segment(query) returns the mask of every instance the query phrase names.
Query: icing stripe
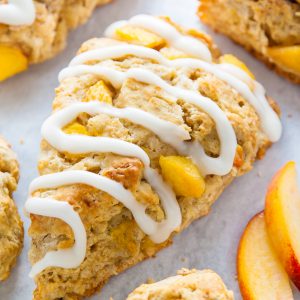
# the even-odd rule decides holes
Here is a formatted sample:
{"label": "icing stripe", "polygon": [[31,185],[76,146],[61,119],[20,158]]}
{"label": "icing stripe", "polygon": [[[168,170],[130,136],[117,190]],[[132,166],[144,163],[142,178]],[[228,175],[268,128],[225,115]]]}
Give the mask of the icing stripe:
{"label": "icing stripe", "polygon": [[[199,143],[195,141],[189,143],[190,136],[183,128],[141,110],[129,107],[121,109],[96,102],[74,104],[55,113],[46,120],[42,128],[42,135],[53,147],[62,152],[80,153],[99,152],[110,152],[125,156],[131,156],[139,158],[144,163],[144,177],[159,195],[166,216],[163,222],[158,223],[151,219],[145,212],[145,207],[137,202],[132,194],[120,184],[100,175],[85,171],[68,171],[42,176],[33,181],[30,192],[43,188],[53,188],[63,185],[80,183],[87,184],[104,191],[110,194],[121,202],[131,211],[137,223],[146,234],[155,242],[159,243],[165,241],[173,231],[180,227],[182,217],[176,197],[170,187],[164,183],[158,172],[150,167],[150,160],[145,151],[138,146],[118,139],[65,134],[61,129],[76,118],[82,111],[92,115],[103,113],[116,117],[127,119],[152,131],[163,141],[173,146],[178,152],[191,157],[204,175],[209,174],[225,175],[231,170],[237,145],[235,133],[225,113],[210,99],[196,92],[170,85],[151,71],[135,68],[122,72],[98,65],[85,65],[86,61],[111,59],[129,55],[147,58],[164,65],[173,67],[201,69],[211,73],[229,84],[247,100],[256,110],[261,119],[262,128],[272,142],[278,140],[281,134],[281,125],[279,119],[266,100],[264,89],[260,84],[253,80],[242,70],[234,66],[226,64],[214,64],[210,63],[212,59],[210,51],[205,44],[194,38],[183,35],[171,25],[164,21],[150,16],[140,15],[127,21],[123,21],[112,24],[106,31],[106,36],[115,37],[115,29],[127,24],[140,27],[159,35],[165,39],[169,45],[186,53],[195,58],[179,59],[172,61],[166,59],[158,52],[152,49],[132,45],[124,44],[113,47],[97,49],[80,54],[71,61],[70,66],[60,72],[59,79],[87,74],[94,74],[111,83],[116,89],[120,89],[124,81],[129,78],[161,88],[171,96],[169,100],[175,102],[180,99],[197,106],[203,110],[214,120],[220,142],[220,155],[217,159],[207,156]],[[33,267],[35,275],[47,266],[64,266],[65,253],[58,251],[59,255],[48,262],[47,255]],[[25,205],[29,212],[47,216],[50,212],[55,218],[56,211],[49,212],[43,199],[36,199],[40,204],[38,209],[30,206],[37,203],[31,197]],[[73,210],[69,207],[64,210],[70,219],[69,223],[78,239],[86,241],[86,237],[80,233],[76,219],[81,221],[79,215],[75,218]],[[76,260],[71,267],[77,267],[85,257],[81,252],[76,254]],[[50,205],[60,210],[57,200],[46,198]],[[249,84],[255,89],[252,93]]]}
{"label": "icing stripe", "polygon": [[[52,132],[50,139],[51,141],[61,148],[65,146],[59,146],[56,141],[60,139],[64,141],[70,137],[70,135],[63,133],[59,129],[70,123],[74,119],[81,113],[84,112],[93,116],[99,114],[106,114],[115,117],[129,120],[150,130],[160,137],[161,140],[177,149],[183,148],[182,141],[191,139],[191,138],[188,132],[180,126],[164,120],[140,109],[129,107],[123,108],[119,108],[97,101],[91,102],[81,102],[75,103],[57,112],[48,118],[44,123],[42,127],[42,134],[48,137],[50,132]],[[69,150],[70,150],[70,145],[66,142],[64,142]],[[60,136],[60,131],[65,137]],[[71,151],[77,151],[77,149],[72,149]],[[54,142],[54,136],[56,139]]]}
{"label": "icing stripe", "polygon": [[43,258],[33,265],[29,276],[33,277],[47,267],[53,267],[72,268],[80,265],[85,257],[86,251],[86,233],[85,228],[77,212],[74,211],[73,206],[66,202],[57,200],[50,198],[44,198],[34,197],[28,199],[25,204],[25,210],[30,213],[49,217],[53,217],[61,219],[73,229],[75,242],[73,247],[57,251],[49,251]]}
{"label": "icing stripe", "polygon": [[199,40],[189,36],[181,34],[177,29],[167,22],[159,18],[147,15],[137,15],[132,18],[128,21],[119,21],[111,25],[107,28],[105,32],[105,36],[116,39],[115,30],[119,28],[128,24],[142,28],[150,31],[160,36],[166,40],[171,46],[188,54],[191,56],[202,59],[206,61],[212,61],[212,56],[209,49],[207,45]]}
{"label": "icing stripe", "polygon": [[33,0],[8,0],[8,4],[0,4],[0,23],[3,23],[9,25],[30,25],[34,22],[35,18],[35,6],[33,2]]}
{"label": "icing stripe", "polygon": [[199,93],[172,86],[168,84],[158,76],[147,70],[133,68],[128,70],[127,72],[121,72],[105,67],[99,66],[80,65],[76,66],[72,66],[61,71],[59,75],[59,79],[62,80],[68,77],[77,76],[85,74],[95,74],[108,81],[116,88],[119,89],[124,81],[128,78],[132,78],[138,81],[160,87],[169,94],[174,97],[174,103],[177,99],[181,99],[187,102],[195,105],[199,107],[209,115],[214,120],[221,145],[219,157],[213,158],[207,155],[200,144],[196,142],[189,147],[190,155],[196,158],[197,164],[203,175],[212,174],[221,175],[225,175],[231,170],[236,150],[237,143],[234,131],[224,112],[220,109],[218,105],[210,99],[199,94]]}
{"label": "icing stripe", "polygon": [[[152,240],[157,243],[161,243],[167,239],[171,233],[179,227],[181,223],[181,216],[180,209],[173,191],[163,182],[159,174],[148,166],[145,166],[144,176],[156,191],[161,198],[166,217],[165,220],[159,223],[151,219],[145,212],[145,206],[136,201],[132,193],[124,188],[121,184],[106,177],[86,171],[76,170],[72,171],[68,171],[40,176],[33,181],[30,187],[30,194],[39,189],[54,188],[65,185],[74,184],[86,184],[108,193],[126,206],[132,213],[137,223],[144,232],[149,235]],[[38,201],[38,210],[31,205],[27,204],[28,201],[31,203],[35,200],[29,199],[25,205],[26,212],[49,216],[48,213],[52,214],[51,216],[60,218],[60,207],[57,207],[57,215],[54,210],[49,212],[47,205],[43,205],[43,200]],[[75,236],[81,236],[80,241],[84,238],[81,233],[75,234],[79,229],[70,222],[68,223],[73,229]],[[57,203],[65,203],[53,199]]]}
{"label": "icing stripe", "polygon": [[[159,195],[166,215],[166,219],[164,223],[157,231],[151,234],[151,238],[156,242],[164,242],[168,237],[181,223],[181,215],[179,206],[176,197],[170,187],[164,183],[158,172],[150,167],[150,160],[147,154],[143,149],[136,145],[119,139],[104,137],[94,137],[74,134],[70,135],[64,132],[60,129],[76,118],[79,113],[84,112],[89,113],[93,115],[99,113],[104,108],[98,103],[80,103],[71,106],[59,111],[48,118],[42,126],[42,135],[44,139],[50,143],[53,147],[62,152],[81,153],[105,153],[110,152],[124,156],[135,157],[139,158],[144,163],[144,177]],[[64,173],[55,173],[52,178],[59,178],[58,181],[63,182],[63,177],[67,175]],[[144,230],[148,225],[144,225],[140,227]],[[133,212],[134,216],[138,214]],[[82,176],[87,176],[82,173]]]}
{"label": "icing stripe", "polygon": [[[133,45],[120,45],[111,47],[96,49],[80,54],[71,60],[69,68],[63,70],[59,76],[60,80],[75,75],[67,72],[72,67],[83,64],[88,61],[95,60],[115,59],[124,56],[133,55],[138,57],[151,59],[166,66],[175,67],[185,67],[195,69],[201,69],[213,74],[218,78],[224,81],[230,85],[240,93],[242,97],[246,99],[255,109],[261,120],[261,127],[272,143],[278,141],[282,132],[282,126],[279,118],[270,106],[265,96],[265,90],[257,81],[253,80],[241,69],[231,64],[211,64],[197,59],[187,58],[172,60],[167,59],[157,51],[152,49]],[[249,87],[253,83],[254,91],[253,93]]]}
{"label": "icing stripe", "polygon": [[149,235],[153,235],[157,230],[157,222],[153,221],[145,212],[145,206],[136,201],[132,193],[123,187],[123,185],[104,176],[87,171],[77,170],[69,170],[63,172],[45,175],[37,178],[31,183],[30,188],[31,193],[39,189],[51,189],[73,184],[85,184],[100,190],[109,194],[120,202],[132,212],[137,223],[144,232]]}

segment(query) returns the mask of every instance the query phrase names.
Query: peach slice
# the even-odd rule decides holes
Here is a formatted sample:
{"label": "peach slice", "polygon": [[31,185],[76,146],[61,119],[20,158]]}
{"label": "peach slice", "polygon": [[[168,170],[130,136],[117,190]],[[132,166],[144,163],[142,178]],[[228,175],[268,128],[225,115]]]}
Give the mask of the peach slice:
{"label": "peach slice", "polygon": [[300,194],[297,185],[297,176],[295,162],[289,162],[280,170],[277,173],[269,186],[266,197],[265,214],[268,233],[274,247],[279,257],[291,279],[299,289],[300,287]]}
{"label": "peach slice", "polygon": [[241,238],[238,250],[237,263],[238,279],[242,296],[244,300],[293,300],[293,296],[288,277],[275,252],[273,249],[269,240],[266,228],[264,213],[262,212],[253,217],[248,224]]}

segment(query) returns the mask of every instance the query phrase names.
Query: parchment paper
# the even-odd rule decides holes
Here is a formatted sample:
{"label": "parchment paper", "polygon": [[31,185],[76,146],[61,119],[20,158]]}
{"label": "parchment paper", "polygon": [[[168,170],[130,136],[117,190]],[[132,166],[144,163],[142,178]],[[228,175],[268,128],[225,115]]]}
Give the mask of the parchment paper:
{"label": "parchment paper", "polygon": [[[287,160],[295,160],[300,167],[300,87],[292,84],[272,72],[241,48],[222,36],[217,35],[206,29],[212,34],[223,52],[229,52],[238,56],[248,64],[256,76],[264,85],[271,96],[278,101],[281,107],[284,132],[282,139],[270,149],[264,159],[256,163],[253,171],[235,181],[221,196],[213,207],[209,215],[195,222],[184,232],[175,238],[173,245],[159,253],[156,258],[144,262],[111,279],[101,292],[90,299],[104,300],[112,296],[115,300],[124,299],[129,292],[149,278],[157,280],[173,275],[182,267],[195,268],[211,268],[220,274],[229,288],[234,291],[237,299],[241,299],[236,278],[236,252],[239,238],[248,220],[255,214],[263,209],[265,191],[272,176]],[[49,115],[54,94],[54,88],[58,85],[57,74],[72,58],[82,42],[93,37],[101,36],[105,28],[114,21],[127,18],[139,13],[148,13],[156,15],[169,15],[177,21],[187,26],[203,27],[195,15],[197,0],[115,0],[113,4],[97,9],[89,23],[70,33],[67,49],[57,57],[45,63],[31,67],[30,70],[0,84],[0,133],[8,139],[17,153],[21,164],[21,180],[15,198],[27,231],[29,223],[23,212],[23,206],[27,196],[28,183],[37,175],[36,169],[40,138],[40,128],[43,121]],[[25,246],[16,266],[8,280],[0,284],[0,300],[30,300],[35,283],[28,277],[29,267],[27,256],[29,240],[25,235]]]}

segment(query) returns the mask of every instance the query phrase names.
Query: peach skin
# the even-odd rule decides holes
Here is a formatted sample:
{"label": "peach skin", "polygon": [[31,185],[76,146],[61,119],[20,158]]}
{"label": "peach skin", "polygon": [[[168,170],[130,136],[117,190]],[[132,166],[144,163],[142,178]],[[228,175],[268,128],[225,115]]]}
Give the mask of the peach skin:
{"label": "peach skin", "polygon": [[282,169],[278,171],[269,186],[266,197],[265,214],[267,230],[273,246],[292,281],[293,281],[299,290],[300,286],[300,195],[297,184],[297,175],[295,162],[288,162]]}
{"label": "peach skin", "polygon": [[293,296],[287,273],[286,273],[270,243],[266,228],[264,213],[262,212],[253,217],[248,224],[241,238],[238,250],[237,263],[238,279],[242,296],[244,300],[293,300]]}

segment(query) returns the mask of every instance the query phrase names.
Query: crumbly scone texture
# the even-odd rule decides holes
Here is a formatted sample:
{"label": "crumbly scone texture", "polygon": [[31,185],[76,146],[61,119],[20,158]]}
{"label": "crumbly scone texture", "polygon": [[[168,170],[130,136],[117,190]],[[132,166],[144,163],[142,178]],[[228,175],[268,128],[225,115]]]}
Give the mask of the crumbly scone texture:
{"label": "crumbly scone texture", "polygon": [[[80,215],[87,233],[87,250],[85,260],[76,269],[67,269],[51,267],[43,271],[35,277],[36,287],[34,294],[34,300],[71,299],[78,299],[92,294],[101,288],[109,278],[147,258],[152,257],[161,249],[172,243],[172,235],[165,243],[156,244],[138,227],[130,211],[110,195],[102,191],[89,186],[78,184],[37,191],[32,196],[43,197],[51,197],[60,201],[68,201]],[[242,150],[241,163],[235,163],[230,173],[225,176],[210,175],[205,177],[206,188],[204,193],[200,198],[188,197],[177,197],[182,213],[182,224],[178,231],[182,231],[193,221],[208,213],[212,204],[234,178],[249,171],[257,157],[262,157],[270,143],[260,126],[260,119],[252,106],[227,84],[210,73],[194,69],[165,66],[148,59],[128,56],[117,59],[89,62],[123,71],[138,67],[152,71],[171,85],[197,91],[215,101],[225,113],[235,130],[238,142]],[[85,170],[106,176],[121,183],[134,194],[137,200],[147,206],[146,212],[155,220],[160,221],[164,219],[164,212],[157,194],[143,176],[143,163],[137,158],[119,156],[111,153],[93,153],[81,155],[60,152],[44,140],[41,143],[41,154],[39,162],[40,175],[69,170]],[[215,125],[210,116],[198,107],[180,100],[173,102],[171,95],[156,86],[144,84],[133,79],[127,79],[117,91],[110,86],[113,97],[113,106],[120,108],[129,106],[141,109],[187,129],[194,140],[198,140],[208,154],[214,157],[218,156],[220,147]],[[77,119],[91,135],[117,138],[138,145],[146,151],[150,158],[152,167],[160,172],[159,156],[179,155],[174,148],[163,142],[152,132],[129,121],[101,114],[92,117],[82,113]],[[58,219],[31,214],[31,225],[29,231],[32,241],[31,249],[29,255],[32,264],[37,262],[50,250],[70,248],[74,243],[74,237],[70,227]],[[100,79],[96,75],[87,74],[65,79],[56,90],[56,95],[53,105],[54,112],[85,99],[88,89]],[[104,38],[95,38],[84,43],[78,52],[82,52],[97,48],[110,46],[120,42]],[[203,41],[207,43],[217,61],[219,55],[216,47],[208,37],[202,36]]]}
{"label": "crumbly scone texture", "polygon": [[201,0],[199,7],[198,14],[203,22],[210,26],[216,31],[225,34],[239,44],[243,46],[249,51],[279,73],[296,83],[300,83],[300,74],[287,69],[272,60],[266,51],[266,47],[281,46],[291,46],[300,45],[300,1],[276,0],[261,0],[257,1],[251,0]]}
{"label": "crumbly scone texture", "polygon": [[16,260],[22,249],[23,245],[23,224],[21,220],[16,206],[12,198],[12,192],[16,189],[19,176],[19,167],[16,156],[4,139],[0,137],[0,281],[5,280],[9,275],[12,268],[15,264]]}
{"label": "crumbly scone texture", "polygon": [[[36,63],[41,62],[54,56],[65,47],[68,33],[69,30],[74,28],[87,21],[93,11],[97,5],[106,4],[112,0],[43,0],[41,1],[35,1],[36,13],[36,18],[34,23],[29,26],[9,26],[4,24],[0,24],[0,44],[14,47],[20,49],[28,59],[30,63]],[[0,4],[6,2],[6,0],[0,0]]]}
{"label": "crumbly scone texture", "polygon": [[158,282],[150,284],[143,284],[133,291],[127,298],[127,300],[171,300],[175,299],[180,300],[234,300],[233,292],[228,290],[219,275],[210,270],[194,270],[183,269],[177,272],[177,276],[170,277]]}

